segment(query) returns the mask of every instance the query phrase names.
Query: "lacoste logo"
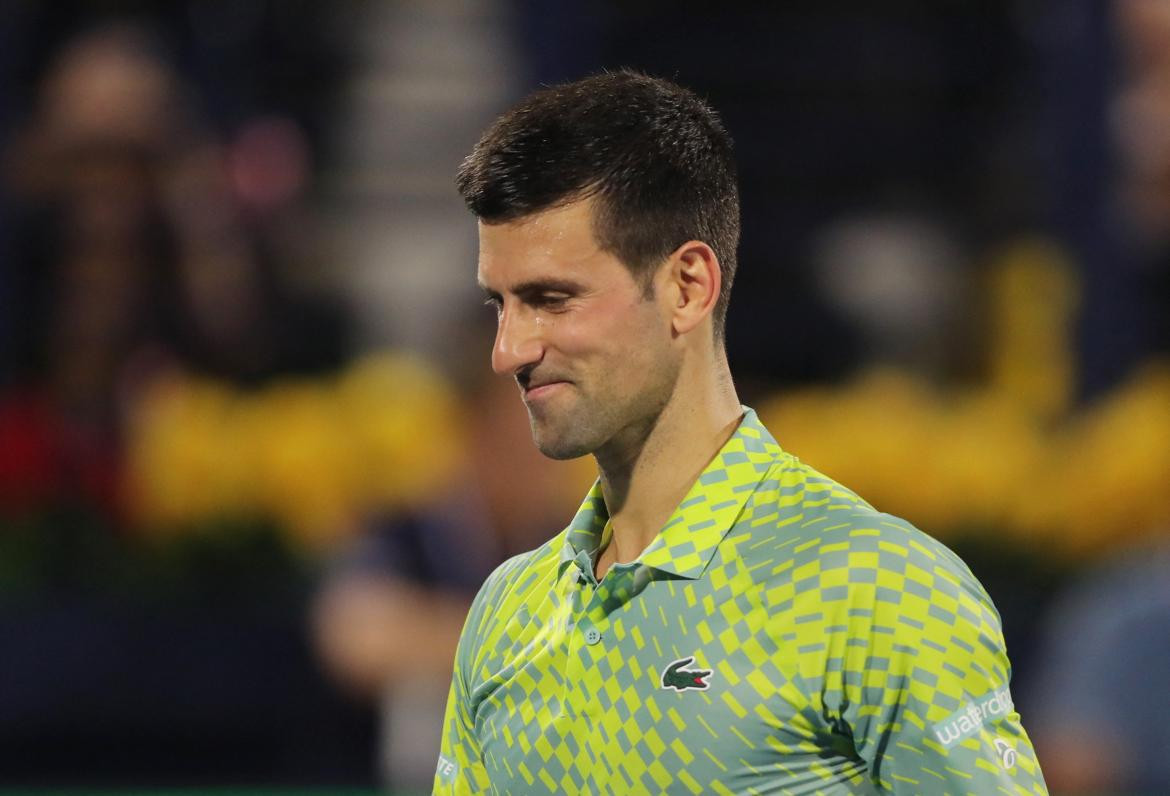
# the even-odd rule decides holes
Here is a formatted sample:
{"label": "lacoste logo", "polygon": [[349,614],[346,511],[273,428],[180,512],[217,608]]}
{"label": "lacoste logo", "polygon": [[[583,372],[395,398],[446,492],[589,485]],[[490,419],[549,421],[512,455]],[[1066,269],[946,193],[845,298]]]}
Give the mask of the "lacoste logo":
{"label": "lacoste logo", "polygon": [[664,669],[661,680],[663,689],[672,688],[678,691],[690,689],[707,690],[710,685],[705,679],[712,674],[711,670],[694,669],[694,670],[684,668],[693,663],[694,657],[687,657],[673,662]]}

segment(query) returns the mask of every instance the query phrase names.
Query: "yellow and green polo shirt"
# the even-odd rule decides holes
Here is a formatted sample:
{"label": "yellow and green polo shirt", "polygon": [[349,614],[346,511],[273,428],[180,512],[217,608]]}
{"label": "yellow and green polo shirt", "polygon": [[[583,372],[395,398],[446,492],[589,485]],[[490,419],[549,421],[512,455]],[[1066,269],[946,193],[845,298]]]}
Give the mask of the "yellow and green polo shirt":
{"label": "yellow and green polo shirt", "polygon": [[853,493],[784,452],[747,407],[742,422],[637,561],[612,566],[597,582],[593,562],[608,539],[608,515],[600,486],[595,484],[568,528],[534,551],[509,559],[490,576],[472,604],[458,648],[434,787],[436,793],[567,794],[1045,794],[1045,783],[1008,691],[1010,672],[998,615],[985,591],[957,555],[904,521],[877,511]]}

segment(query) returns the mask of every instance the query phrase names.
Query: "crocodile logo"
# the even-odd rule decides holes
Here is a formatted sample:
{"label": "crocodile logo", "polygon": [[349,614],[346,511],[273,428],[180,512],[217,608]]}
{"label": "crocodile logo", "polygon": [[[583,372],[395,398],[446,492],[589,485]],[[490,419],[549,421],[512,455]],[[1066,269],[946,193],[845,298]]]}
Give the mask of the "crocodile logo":
{"label": "crocodile logo", "polygon": [[674,661],[663,670],[661,681],[663,689],[672,688],[678,691],[690,689],[707,690],[710,684],[704,680],[712,674],[712,670],[692,669],[683,668],[692,664],[694,660],[693,656]]}

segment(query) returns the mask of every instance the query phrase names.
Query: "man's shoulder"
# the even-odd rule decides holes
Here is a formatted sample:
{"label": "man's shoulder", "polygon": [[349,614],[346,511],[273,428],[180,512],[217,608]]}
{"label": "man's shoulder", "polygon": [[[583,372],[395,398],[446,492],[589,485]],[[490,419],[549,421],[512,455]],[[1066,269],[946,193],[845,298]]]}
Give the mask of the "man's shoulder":
{"label": "man's shoulder", "polygon": [[499,637],[508,618],[533,610],[532,606],[538,602],[541,594],[546,594],[557,572],[564,531],[537,548],[512,556],[498,565],[484,581],[469,610],[460,647],[460,660],[473,661],[485,645],[492,646],[492,639]]}
{"label": "man's shoulder", "polygon": [[850,489],[789,454],[779,456],[749,503],[744,518],[753,538],[762,537],[756,551],[785,553],[799,564],[815,560],[830,566],[864,567],[872,564],[877,567],[903,569],[908,565],[930,572],[941,570],[962,579],[971,578],[969,570],[959,557],[943,543],[903,518],[878,510]]}
{"label": "man's shoulder", "polygon": [[[970,645],[973,639],[999,637],[1000,618],[990,597],[964,561],[946,545],[903,518],[880,511],[833,480],[794,459],[777,464],[760,488],[767,493],[730,540],[736,557],[753,575],[753,580],[763,586],[771,608],[791,610],[793,616],[818,617],[808,628],[855,627],[858,621],[869,622],[900,640],[920,632],[931,636],[946,632]],[[849,622],[838,621],[843,610],[850,618]]]}
{"label": "man's shoulder", "polygon": [[503,561],[485,580],[479,596],[498,602],[506,596],[529,591],[537,584],[544,582],[548,575],[556,570],[560,562],[561,551],[567,530],[559,533],[537,548],[517,554]]}

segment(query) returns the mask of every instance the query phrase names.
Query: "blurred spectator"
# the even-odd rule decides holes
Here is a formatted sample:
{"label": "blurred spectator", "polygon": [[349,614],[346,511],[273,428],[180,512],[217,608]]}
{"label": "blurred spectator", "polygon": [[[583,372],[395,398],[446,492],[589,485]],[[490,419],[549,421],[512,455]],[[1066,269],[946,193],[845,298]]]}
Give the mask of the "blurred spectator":
{"label": "blurred spectator", "polygon": [[1033,737],[1049,783],[1055,793],[1170,793],[1170,728],[1165,719],[1170,713],[1170,689],[1166,685],[1170,646],[1170,549],[1164,546],[1154,549],[1139,549],[1090,569],[1058,599],[1047,619],[1043,655],[1032,681],[1020,690]]}
{"label": "blurred spectator", "polygon": [[1170,354],[1170,313],[1164,309],[1170,302],[1170,6],[1159,0],[1123,0],[1115,5],[1122,58],[1121,81],[1112,102],[1111,121],[1119,157],[1120,194],[1129,221],[1127,231],[1138,261],[1137,283],[1147,310],[1140,319],[1148,353]]}
{"label": "blurred spectator", "polygon": [[344,336],[338,312],[318,299],[301,298],[288,290],[253,219],[267,219],[296,200],[307,176],[303,147],[287,124],[252,127],[230,152],[212,136],[195,114],[185,88],[148,33],[117,24],[87,33],[64,48],[44,79],[36,108],[6,156],[8,184],[22,215],[16,251],[6,264],[19,317],[13,362],[0,401],[0,512],[24,512],[51,499],[81,500],[117,526],[121,521],[121,437],[126,414],[149,377],[166,368],[184,368],[240,382],[253,382],[275,374],[337,367],[344,356]]}
{"label": "blurred spectator", "polygon": [[[309,229],[299,211],[311,178],[312,161],[300,126],[266,109],[224,138],[199,114],[199,103],[155,36],[142,27],[114,21],[82,33],[53,56],[26,119],[19,121],[2,156],[6,205],[12,208],[13,245],[0,264],[8,331],[0,375],[0,635],[11,659],[0,700],[0,766],[5,784],[124,784],[129,782],[288,781],[310,782],[332,771],[336,781],[363,781],[353,748],[367,740],[368,729],[337,701],[311,663],[301,621],[301,568],[264,519],[208,517],[183,543],[152,545],[126,531],[137,511],[127,480],[129,438],[160,387],[213,377],[237,390],[253,389],[279,375],[330,372],[344,364],[348,348],[341,312],[330,299],[295,289],[288,278],[291,254],[310,257]],[[180,604],[198,594],[198,611]]]}
{"label": "blurred spectator", "polygon": [[29,509],[16,503],[74,496],[97,505],[112,519],[117,512],[118,378],[129,356],[157,328],[153,305],[162,250],[160,215],[155,198],[155,164],[179,136],[167,121],[181,111],[174,80],[141,37],[121,29],[93,36],[66,50],[44,81],[38,109],[7,157],[9,188],[22,205],[24,236],[6,267],[11,268],[20,319],[11,385],[0,401],[0,427],[3,431],[3,483],[10,485],[4,508]]}

